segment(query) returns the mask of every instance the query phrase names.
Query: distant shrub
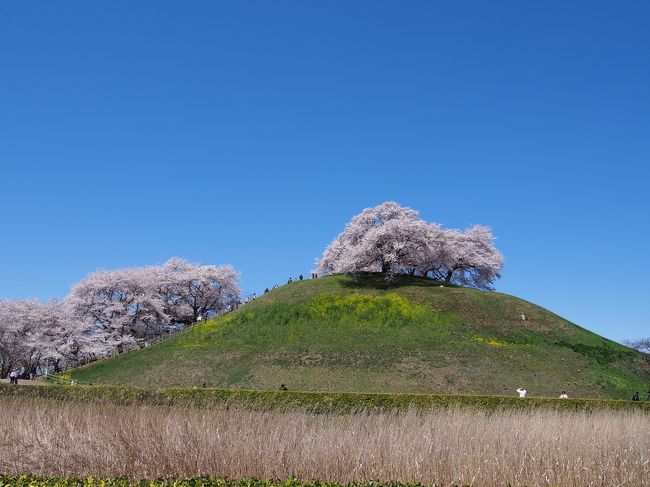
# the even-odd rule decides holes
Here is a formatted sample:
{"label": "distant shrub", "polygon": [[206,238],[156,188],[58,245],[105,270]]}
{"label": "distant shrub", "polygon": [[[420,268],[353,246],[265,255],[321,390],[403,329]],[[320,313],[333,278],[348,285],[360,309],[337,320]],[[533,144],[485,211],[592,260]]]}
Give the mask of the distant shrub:
{"label": "distant shrub", "polygon": [[472,408],[486,411],[544,409],[581,411],[622,410],[650,411],[650,402],[636,402],[621,400],[587,399],[522,398],[506,396],[382,393],[316,392],[190,388],[144,389],[120,386],[56,385],[18,387],[0,383],[0,396],[19,396],[62,400],[99,402],[106,401],[121,404],[185,405],[205,407],[220,405],[233,405],[262,409],[297,409],[318,413],[345,413],[359,411],[388,411],[412,409],[420,410],[458,408]]}

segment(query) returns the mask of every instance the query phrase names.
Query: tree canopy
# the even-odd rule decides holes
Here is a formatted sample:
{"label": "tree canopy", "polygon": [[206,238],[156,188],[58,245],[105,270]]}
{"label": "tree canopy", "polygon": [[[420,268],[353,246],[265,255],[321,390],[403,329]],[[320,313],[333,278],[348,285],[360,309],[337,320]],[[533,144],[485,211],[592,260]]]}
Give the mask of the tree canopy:
{"label": "tree canopy", "polygon": [[455,284],[483,289],[492,289],[493,282],[500,277],[504,259],[495,246],[491,229],[477,224],[464,231],[442,228],[439,224],[426,222],[420,218],[418,212],[394,202],[386,202],[373,208],[366,208],[347,223],[344,230],[326,248],[321,259],[317,261],[319,274],[378,272],[390,278],[400,274],[420,275]]}
{"label": "tree canopy", "polygon": [[238,274],[232,266],[196,265],[179,258],[172,258],[163,265],[93,272],[73,287],[63,303],[56,302],[44,303],[37,300],[0,300],[0,377],[5,377],[8,372],[18,366],[35,372],[41,369],[62,370],[86,361],[142,347],[154,339],[171,331],[180,329],[201,319],[216,315],[228,309],[239,301]]}

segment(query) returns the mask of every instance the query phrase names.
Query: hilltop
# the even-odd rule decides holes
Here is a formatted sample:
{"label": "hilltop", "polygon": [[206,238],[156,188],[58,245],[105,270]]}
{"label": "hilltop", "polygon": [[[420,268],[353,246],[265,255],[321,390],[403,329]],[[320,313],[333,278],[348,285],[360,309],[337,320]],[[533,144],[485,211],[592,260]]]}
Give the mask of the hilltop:
{"label": "hilltop", "polygon": [[511,394],[522,385],[534,396],[555,396],[564,388],[573,397],[600,397],[627,398],[634,390],[647,391],[650,375],[639,353],[593,333],[527,301],[500,293],[448,286],[427,278],[403,277],[388,285],[381,276],[369,274],[356,277],[341,275],[297,282],[279,287],[235,311],[197,325],[158,344],[71,371],[71,376],[83,382],[127,385],[145,387],[197,386],[257,389],[275,389],[283,382],[293,390],[494,394]]}

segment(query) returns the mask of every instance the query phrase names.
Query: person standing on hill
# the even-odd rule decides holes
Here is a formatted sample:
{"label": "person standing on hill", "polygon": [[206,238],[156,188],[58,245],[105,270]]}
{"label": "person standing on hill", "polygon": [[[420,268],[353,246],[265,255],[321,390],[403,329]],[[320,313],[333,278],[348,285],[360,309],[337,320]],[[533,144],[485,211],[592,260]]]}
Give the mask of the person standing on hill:
{"label": "person standing on hill", "polygon": [[520,398],[525,398],[527,393],[526,389],[524,388],[518,388],[516,391],[519,395]]}
{"label": "person standing on hill", "polygon": [[631,400],[633,401],[637,401],[641,400],[639,398],[639,393],[638,391],[633,394],[635,395],[633,395]]}
{"label": "person standing on hill", "polygon": [[561,396],[560,394],[559,398],[564,399],[568,399],[568,396],[566,392],[564,391],[562,391]]}
{"label": "person standing on hill", "polygon": [[647,396],[646,400],[649,401],[650,401],[650,390],[648,390],[647,395]]}

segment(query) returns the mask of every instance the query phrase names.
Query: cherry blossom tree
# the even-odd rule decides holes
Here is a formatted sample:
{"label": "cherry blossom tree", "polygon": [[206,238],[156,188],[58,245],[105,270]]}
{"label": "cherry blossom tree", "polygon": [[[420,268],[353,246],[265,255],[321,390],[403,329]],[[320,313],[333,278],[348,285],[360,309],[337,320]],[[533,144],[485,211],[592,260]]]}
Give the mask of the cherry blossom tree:
{"label": "cherry blossom tree", "polygon": [[623,343],[629,347],[641,353],[645,360],[647,365],[650,367],[650,337],[645,338],[641,338],[632,340],[628,340]]}
{"label": "cherry blossom tree", "polygon": [[76,324],[57,301],[43,303],[37,300],[25,300],[17,301],[1,300],[0,305],[0,377],[4,378],[9,371],[19,367],[35,373],[40,368],[50,367],[58,371],[75,362],[74,357],[70,356],[69,344],[71,340],[82,332],[81,327]]}
{"label": "cherry blossom tree", "polygon": [[495,279],[499,278],[503,263],[503,257],[494,245],[494,238],[489,228],[477,225],[465,231],[443,229],[437,224],[429,224],[420,219],[417,211],[402,207],[396,202],[386,202],[376,207],[365,209],[348,223],[344,229],[325,250],[321,259],[317,261],[319,273],[326,274],[368,272],[382,273],[389,279],[399,274],[406,274],[426,276],[445,282],[485,289],[490,289]]}
{"label": "cherry blossom tree", "polygon": [[157,291],[162,274],[156,266],[108,271],[102,270],[91,274],[74,286],[65,300],[66,307],[76,319],[87,324],[96,334],[103,335],[105,341],[117,343],[117,352],[127,351],[132,348],[132,340],[125,340],[130,337],[137,342],[143,342],[147,339],[165,332],[170,323],[169,318],[165,312],[164,304]]}
{"label": "cherry blossom tree", "polygon": [[30,311],[28,306],[23,303],[6,300],[0,301],[0,377],[5,378],[12,369],[28,354],[22,338],[31,330],[31,326],[28,326],[30,320],[19,318],[25,313]]}
{"label": "cherry blossom tree", "polygon": [[458,230],[443,230],[437,233],[435,240],[431,240],[431,250],[428,261],[425,261],[422,270],[423,275],[428,275],[445,282],[485,289],[490,289],[495,279],[500,278],[504,258],[494,244],[494,238],[489,228],[480,225],[476,225],[463,232]]}
{"label": "cherry blossom tree", "polygon": [[112,347],[119,353],[146,345],[150,339],[196,322],[200,318],[219,314],[239,300],[238,273],[230,266],[202,266],[191,264],[182,259],[172,258],[164,265],[106,271],[102,270],[91,274],[74,286],[65,301],[66,306],[77,320],[84,322],[93,332],[80,339],[80,344],[93,349],[97,353],[110,353]]}
{"label": "cherry blossom tree", "polygon": [[73,286],[63,305],[55,301],[44,303],[37,300],[10,301],[0,299],[0,377],[4,378],[12,369],[19,368],[34,372],[46,370],[59,371],[89,361],[145,346],[151,339],[195,322],[202,318],[220,314],[239,301],[238,273],[230,266],[202,266],[191,264],[182,259],[172,258],[162,266],[155,266],[94,272]]}
{"label": "cherry blossom tree", "polygon": [[171,322],[175,324],[188,325],[202,318],[213,316],[222,313],[239,301],[240,293],[238,285],[238,274],[232,266],[216,266],[212,265],[202,266],[191,264],[182,259],[172,258],[162,266],[160,273],[161,279],[158,292]]}
{"label": "cherry blossom tree", "polygon": [[322,260],[318,261],[319,267],[318,272],[324,274],[366,272],[378,272],[390,276],[402,273],[407,269],[416,267],[418,254],[425,251],[426,244],[426,224],[418,218],[418,213],[410,208],[405,208],[394,202],[387,202],[374,208],[367,208],[349,222],[342,233],[325,249]]}

